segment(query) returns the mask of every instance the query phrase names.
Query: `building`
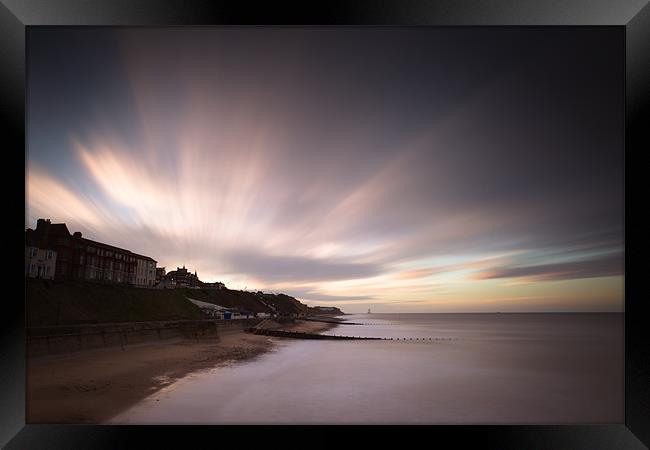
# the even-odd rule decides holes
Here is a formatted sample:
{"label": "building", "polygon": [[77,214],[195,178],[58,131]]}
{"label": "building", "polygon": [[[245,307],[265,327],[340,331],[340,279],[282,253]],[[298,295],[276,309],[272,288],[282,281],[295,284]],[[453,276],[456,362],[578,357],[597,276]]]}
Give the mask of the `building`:
{"label": "building", "polygon": [[226,311],[226,308],[215,304],[200,301],[189,298],[187,299],[193,303],[201,309],[204,314],[215,319],[224,319],[224,311]]}
{"label": "building", "polygon": [[233,309],[232,308],[224,310],[224,320],[230,320],[247,319],[255,316],[255,314],[249,311],[243,310]]}
{"label": "building", "polygon": [[42,249],[35,246],[26,246],[25,263],[25,271],[26,277],[33,278],[54,279],[56,264],[56,259],[57,253],[52,250]]}
{"label": "building", "polygon": [[226,289],[225,283],[219,282],[206,283],[200,280],[196,271],[192,274],[183,264],[183,267],[179,267],[175,270],[168,272],[165,271],[165,267],[160,267],[155,269],[155,277],[152,285],[160,289],[189,288],[194,289]]}
{"label": "building", "polygon": [[54,277],[55,280],[63,280],[68,278],[72,264],[72,238],[65,224],[51,224],[50,220],[38,219],[36,230],[26,229],[26,247],[35,247],[39,249],[54,251],[57,255]]}
{"label": "building", "polygon": [[[26,247],[34,247],[55,252],[56,256],[54,274],[54,281],[75,280],[84,280],[128,284],[140,286],[152,286],[155,279],[155,267],[156,261],[149,257],[136,254],[128,250],[84,238],[79,231],[71,235],[65,224],[52,224],[50,220],[38,219],[36,229],[26,229]],[[140,267],[142,276],[137,275]]]}
{"label": "building", "polygon": [[166,274],[161,282],[164,287],[187,288],[201,288],[205,286],[199,279],[196,271],[192,274],[183,266],[182,268],[178,267],[175,271],[171,271]]}
{"label": "building", "polygon": [[136,256],[130,251],[81,237],[81,233],[74,233],[75,254],[72,265],[72,274],[67,278],[106,282],[136,285],[136,269],[137,265]]}
{"label": "building", "polygon": [[149,257],[136,254],[136,271],[135,286],[153,287],[155,285],[156,277],[156,261]]}
{"label": "building", "polygon": [[158,267],[156,268],[155,285],[158,285],[165,276],[166,274],[165,267]]}

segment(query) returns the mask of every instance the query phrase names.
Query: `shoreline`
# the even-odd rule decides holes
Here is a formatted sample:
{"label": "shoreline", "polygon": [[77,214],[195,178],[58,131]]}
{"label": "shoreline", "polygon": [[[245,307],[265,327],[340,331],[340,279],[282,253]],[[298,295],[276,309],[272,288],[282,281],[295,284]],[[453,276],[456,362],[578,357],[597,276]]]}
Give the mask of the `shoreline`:
{"label": "shoreline", "polygon": [[[165,342],[156,342],[133,345],[125,348],[105,348],[58,355],[50,355],[27,359],[26,394],[26,423],[31,424],[84,424],[101,424],[161,389],[192,373],[235,363],[252,358],[272,350],[275,346],[274,338],[241,332],[223,335],[219,340],[209,339],[199,342],[176,339]],[[280,329],[302,332],[318,333],[333,328],[337,324],[321,322],[298,321],[297,323],[278,325]]]}

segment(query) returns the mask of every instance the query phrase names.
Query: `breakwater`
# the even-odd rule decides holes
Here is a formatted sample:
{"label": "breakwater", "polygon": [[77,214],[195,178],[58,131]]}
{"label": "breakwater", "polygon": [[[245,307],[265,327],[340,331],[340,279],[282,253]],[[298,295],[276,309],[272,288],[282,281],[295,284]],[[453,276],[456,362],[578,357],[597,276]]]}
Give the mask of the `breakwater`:
{"label": "breakwater", "polygon": [[245,331],[252,334],[279,337],[299,339],[339,340],[375,340],[390,341],[431,342],[457,340],[457,338],[425,337],[419,338],[421,337],[372,337],[356,336],[338,335],[318,334],[312,333],[291,331],[278,329],[274,329],[255,327],[249,327],[245,329]]}
{"label": "breakwater", "polygon": [[245,331],[258,335],[262,335],[278,337],[283,337],[299,339],[309,339],[332,340],[381,340],[384,338],[372,337],[349,336],[329,335],[292,331],[272,329],[265,329],[253,327],[249,327]]}

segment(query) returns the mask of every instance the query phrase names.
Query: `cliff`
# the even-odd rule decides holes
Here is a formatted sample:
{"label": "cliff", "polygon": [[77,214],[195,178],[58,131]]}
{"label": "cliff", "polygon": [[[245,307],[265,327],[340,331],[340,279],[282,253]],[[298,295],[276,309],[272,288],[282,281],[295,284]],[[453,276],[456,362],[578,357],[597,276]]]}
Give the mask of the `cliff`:
{"label": "cliff", "polygon": [[179,289],[179,291],[186,291],[184,294],[196,300],[214,304],[228,308],[234,308],[248,311],[256,313],[273,313],[281,315],[300,314],[307,314],[308,307],[293,297],[283,294],[272,294],[257,292],[250,292],[226,289],[195,289],[187,290]]}
{"label": "cliff", "polygon": [[338,307],[328,307],[317,306],[313,307],[308,307],[308,315],[323,315],[332,316],[345,315],[345,313],[341,311]]}

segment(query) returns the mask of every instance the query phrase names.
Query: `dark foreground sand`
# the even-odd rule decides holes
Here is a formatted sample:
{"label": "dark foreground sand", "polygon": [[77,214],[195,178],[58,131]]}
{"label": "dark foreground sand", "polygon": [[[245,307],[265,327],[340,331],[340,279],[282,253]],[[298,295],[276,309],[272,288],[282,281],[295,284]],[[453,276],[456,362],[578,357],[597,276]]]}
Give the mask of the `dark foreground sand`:
{"label": "dark foreground sand", "polygon": [[[119,347],[114,348],[91,350],[61,355],[54,355],[27,359],[27,384],[26,423],[101,423],[138,402],[154,392],[195,371],[212,368],[256,356],[269,350],[274,346],[273,338],[240,332],[224,336],[219,340],[158,342],[129,346],[123,350]],[[335,325],[319,322],[298,322],[292,325],[282,325],[282,329],[317,333],[331,328]]]}

